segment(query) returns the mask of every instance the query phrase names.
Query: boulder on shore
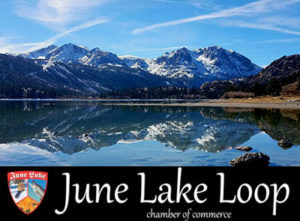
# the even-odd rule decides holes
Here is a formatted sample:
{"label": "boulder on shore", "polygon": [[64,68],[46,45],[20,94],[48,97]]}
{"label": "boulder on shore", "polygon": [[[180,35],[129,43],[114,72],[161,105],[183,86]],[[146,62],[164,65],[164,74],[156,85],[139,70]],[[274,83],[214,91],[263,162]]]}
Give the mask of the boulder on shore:
{"label": "boulder on shore", "polygon": [[252,150],[253,148],[249,146],[241,146],[239,147],[234,148],[237,150],[244,151],[246,151],[247,152]]}
{"label": "boulder on shore", "polygon": [[247,153],[234,159],[230,161],[230,164],[235,167],[256,166],[268,166],[270,162],[269,163],[270,158],[268,155],[264,154],[259,152],[260,153]]}
{"label": "boulder on shore", "polygon": [[280,147],[285,148],[289,148],[294,145],[292,143],[290,140],[286,139],[283,139],[279,141],[278,144]]}

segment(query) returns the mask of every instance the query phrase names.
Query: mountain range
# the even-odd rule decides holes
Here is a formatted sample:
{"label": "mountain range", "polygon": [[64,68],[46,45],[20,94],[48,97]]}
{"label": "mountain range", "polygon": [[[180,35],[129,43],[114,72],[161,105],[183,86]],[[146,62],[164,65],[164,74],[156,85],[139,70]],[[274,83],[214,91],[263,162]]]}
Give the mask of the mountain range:
{"label": "mountain range", "polygon": [[[20,56],[16,56],[0,54],[0,97],[54,97],[77,96],[92,96],[111,91],[125,88],[148,87],[167,86],[164,78],[149,73],[140,69],[132,69],[124,65],[110,65],[109,63],[96,67],[75,62],[68,61],[68,62],[40,59],[30,59]],[[56,58],[63,58],[58,54],[54,54]],[[176,83],[171,82],[176,86]]]}
{"label": "mountain range", "polygon": [[240,77],[249,76],[257,73],[262,69],[254,64],[247,58],[238,53],[215,46],[202,49],[190,50],[186,48],[182,48],[165,54],[155,59],[147,59],[130,56],[118,56],[110,52],[105,52],[97,48],[90,50],[86,48],[69,43],[59,47],[52,45],[35,51],[14,55],[0,54],[0,79],[2,80],[0,91],[2,97],[12,96],[16,97],[42,97],[71,95],[80,96],[93,96],[110,91],[123,89],[147,87],[151,88],[160,86],[191,87],[199,87],[204,83],[209,81],[231,79],[235,77]]}
{"label": "mountain range", "polygon": [[21,56],[32,59],[44,59],[48,61],[58,61],[68,63],[78,63],[89,66],[98,67],[104,64],[109,64],[112,66],[126,66],[136,70],[139,69],[146,71],[154,75],[161,76],[167,79],[175,79],[184,86],[191,87],[199,87],[205,82],[213,80],[222,80],[237,77],[249,76],[258,73],[261,69],[260,67],[254,64],[247,58],[238,53],[231,50],[227,50],[217,46],[208,47],[202,49],[190,50],[184,47],[174,51],[166,53],[155,59],[148,59],[131,56],[118,56],[112,53],[102,51],[98,48],[90,50],[84,47],[74,45],[69,43],[59,47],[51,45],[46,48],[41,49],[32,52],[19,54]]}
{"label": "mountain range", "polygon": [[262,68],[252,63],[249,59],[238,53],[231,50],[227,50],[217,46],[213,46],[201,49],[190,50],[184,47],[174,51],[165,53],[165,54],[155,59],[144,59],[131,56],[121,56],[120,58],[124,60],[126,64],[132,68],[139,68],[148,71],[153,74],[165,77],[169,79],[180,79],[185,87],[200,87],[205,82],[209,81],[231,79],[237,77],[241,77],[250,76],[256,74],[262,70]]}
{"label": "mountain range", "polygon": [[204,88],[212,82],[218,81],[228,81],[232,79],[249,79],[262,71],[262,68],[254,64],[247,58],[239,53],[216,46],[208,47],[199,49],[191,50],[184,47],[174,51],[168,52],[157,58],[152,59],[129,56],[118,56],[110,52],[106,52],[96,48],[90,50],[84,47],[69,43],[61,46],[56,46],[52,45],[35,51],[15,55],[7,54],[0,54],[0,97],[40,97],[95,96],[116,90],[139,88],[171,87],[192,88]]}

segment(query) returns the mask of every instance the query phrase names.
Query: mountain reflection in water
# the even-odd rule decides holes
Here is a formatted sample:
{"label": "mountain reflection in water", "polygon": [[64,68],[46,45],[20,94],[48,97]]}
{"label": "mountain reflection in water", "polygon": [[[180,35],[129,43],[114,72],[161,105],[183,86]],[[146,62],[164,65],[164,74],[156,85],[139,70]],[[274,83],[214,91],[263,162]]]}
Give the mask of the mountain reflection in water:
{"label": "mountain reflection in water", "polygon": [[131,143],[139,141],[157,141],[164,145],[184,151],[190,149],[208,152],[218,152],[241,145],[257,134],[263,131],[275,140],[287,138],[295,145],[300,145],[300,125],[299,110],[275,110],[253,109],[243,109],[207,107],[177,107],[155,106],[109,106],[94,102],[40,102],[29,101],[17,102],[1,101],[0,106],[0,143],[17,143],[27,144],[51,152],[60,152],[68,154],[73,154],[91,148],[97,150],[103,147],[111,146],[117,143]]}

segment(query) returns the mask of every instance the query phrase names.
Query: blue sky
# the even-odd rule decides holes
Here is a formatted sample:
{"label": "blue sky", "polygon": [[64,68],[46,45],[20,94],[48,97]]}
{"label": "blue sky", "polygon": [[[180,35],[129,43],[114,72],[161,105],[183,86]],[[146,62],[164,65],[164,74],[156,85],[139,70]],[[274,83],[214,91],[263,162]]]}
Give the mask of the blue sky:
{"label": "blue sky", "polygon": [[4,53],[11,52],[23,52],[37,49],[51,44],[60,45],[71,42],[91,49],[97,47],[105,51],[109,51],[121,55],[133,55],[143,57],[157,57],[164,53],[184,46],[193,49],[215,45],[234,50],[248,57],[255,63],[262,66],[267,65],[272,61],[284,55],[298,54],[300,50],[300,0],[258,0],[254,1],[244,0],[12,0],[0,2],[0,16],[1,22],[0,27],[0,52]]}

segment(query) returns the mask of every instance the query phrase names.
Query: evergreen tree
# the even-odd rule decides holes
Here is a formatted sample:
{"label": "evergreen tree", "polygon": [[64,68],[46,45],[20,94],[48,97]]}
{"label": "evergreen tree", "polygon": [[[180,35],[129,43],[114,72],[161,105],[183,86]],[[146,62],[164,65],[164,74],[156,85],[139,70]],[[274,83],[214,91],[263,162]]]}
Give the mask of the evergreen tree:
{"label": "evergreen tree", "polygon": [[281,89],[281,85],[279,80],[277,79],[271,79],[266,86],[266,93],[273,96],[277,96],[280,95]]}

